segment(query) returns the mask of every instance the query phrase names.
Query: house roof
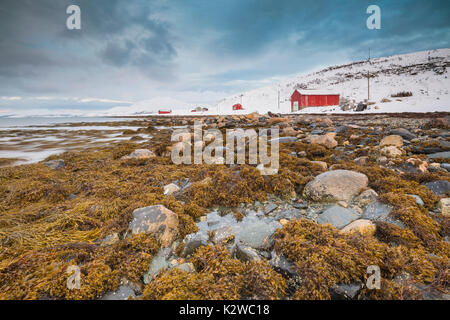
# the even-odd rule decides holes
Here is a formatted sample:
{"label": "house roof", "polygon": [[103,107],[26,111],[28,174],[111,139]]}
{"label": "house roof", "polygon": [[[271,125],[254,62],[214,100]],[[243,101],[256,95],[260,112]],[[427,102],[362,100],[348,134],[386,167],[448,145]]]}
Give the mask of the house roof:
{"label": "house roof", "polygon": [[298,90],[297,88],[296,92],[297,91],[302,95],[339,95],[339,93],[337,93],[334,91],[333,91],[326,89],[302,89]]}

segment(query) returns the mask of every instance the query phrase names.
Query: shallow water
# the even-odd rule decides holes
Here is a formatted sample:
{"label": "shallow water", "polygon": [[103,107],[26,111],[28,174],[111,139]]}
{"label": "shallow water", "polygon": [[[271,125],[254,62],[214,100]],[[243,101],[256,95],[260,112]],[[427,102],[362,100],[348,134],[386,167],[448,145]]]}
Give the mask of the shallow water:
{"label": "shallow water", "polygon": [[75,151],[94,146],[104,146],[111,143],[130,140],[132,137],[139,136],[145,140],[153,138],[150,134],[137,133],[129,135],[123,135],[123,130],[131,130],[135,131],[142,127],[134,125],[127,126],[122,124],[120,126],[108,125],[104,122],[131,121],[136,119],[112,118],[88,118],[82,117],[48,118],[34,118],[0,118],[0,158],[21,159],[14,164],[21,164],[38,162],[43,160],[52,155],[58,154],[68,151]]}

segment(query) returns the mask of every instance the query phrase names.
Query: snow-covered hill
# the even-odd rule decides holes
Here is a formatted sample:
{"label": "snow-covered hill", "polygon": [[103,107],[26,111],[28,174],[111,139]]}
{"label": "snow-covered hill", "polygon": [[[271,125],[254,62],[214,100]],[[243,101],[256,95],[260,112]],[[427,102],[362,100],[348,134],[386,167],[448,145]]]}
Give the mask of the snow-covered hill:
{"label": "snow-covered hill", "polygon": [[[217,105],[217,112],[223,114],[233,114],[232,105],[242,101],[246,113],[256,111],[263,114],[268,111],[285,113],[290,112],[290,97],[295,89],[312,89],[329,90],[339,94],[343,97],[353,100],[357,103],[367,98],[367,73],[370,72],[370,101],[375,103],[364,112],[417,112],[450,111],[450,81],[447,69],[450,65],[450,48],[425,51],[374,59],[337,66],[330,67],[307,75],[301,75],[278,84],[250,91],[223,99]],[[353,110],[343,111],[336,107],[303,108],[299,113],[322,112],[354,112]],[[394,98],[390,96],[403,91],[412,92],[413,96],[404,98]],[[278,90],[280,94],[280,109],[277,102]],[[390,102],[380,102],[387,98]]]}

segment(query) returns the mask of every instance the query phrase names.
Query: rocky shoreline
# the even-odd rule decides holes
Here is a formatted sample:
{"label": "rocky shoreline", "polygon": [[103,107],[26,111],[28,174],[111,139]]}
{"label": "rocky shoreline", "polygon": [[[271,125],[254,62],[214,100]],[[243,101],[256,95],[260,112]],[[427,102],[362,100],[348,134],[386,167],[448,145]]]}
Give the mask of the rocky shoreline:
{"label": "rocky shoreline", "polygon": [[[139,129],[123,131],[129,140],[76,150],[52,156],[41,163],[0,167],[0,299],[348,299],[449,299],[450,213],[450,115],[446,113],[423,114],[291,115],[253,113],[248,115],[191,117],[147,117],[132,120]],[[195,119],[202,122],[202,129],[254,129],[276,127],[280,129],[280,167],[277,175],[261,175],[261,167],[245,164],[226,165],[218,164],[174,165],[169,156],[178,143],[170,140],[174,128],[192,129]],[[80,269],[80,289],[69,289],[67,268],[74,265]],[[370,288],[368,282],[370,265],[380,269],[380,288]],[[144,133],[146,139],[132,139]]]}

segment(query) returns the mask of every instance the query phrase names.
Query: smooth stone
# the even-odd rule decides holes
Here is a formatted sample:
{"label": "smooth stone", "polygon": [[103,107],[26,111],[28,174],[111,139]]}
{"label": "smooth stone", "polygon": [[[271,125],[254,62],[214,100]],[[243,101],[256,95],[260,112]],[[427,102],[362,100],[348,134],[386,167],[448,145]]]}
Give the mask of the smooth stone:
{"label": "smooth stone", "polygon": [[330,224],[339,229],[341,229],[355,220],[359,218],[359,216],[354,210],[335,205],[327,209],[326,209],[326,210],[317,217],[317,222],[320,224]]}
{"label": "smooth stone", "polygon": [[430,154],[429,153],[428,158],[433,159],[439,158],[448,159],[450,158],[450,151],[444,151],[446,152],[441,152]]}
{"label": "smooth stone", "polygon": [[234,253],[236,258],[244,262],[259,261],[261,260],[261,258],[255,249],[251,248],[251,247],[239,244],[237,244]]}
{"label": "smooth stone", "polygon": [[358,172],[346,170],[333,170],[320,174],[317,176],[305,186],[303,193],[305,197],[319,202],[322,201],[341,201],[339,200],[349,201],[363,189],[367,187],[368,179],[366,175]]}
{"label": "smooth stone", "polygon": [[351,300],[355,299],[362,288],[362,284],[335,284],[331,289],[331,298],[337,300]]}

